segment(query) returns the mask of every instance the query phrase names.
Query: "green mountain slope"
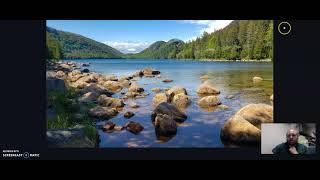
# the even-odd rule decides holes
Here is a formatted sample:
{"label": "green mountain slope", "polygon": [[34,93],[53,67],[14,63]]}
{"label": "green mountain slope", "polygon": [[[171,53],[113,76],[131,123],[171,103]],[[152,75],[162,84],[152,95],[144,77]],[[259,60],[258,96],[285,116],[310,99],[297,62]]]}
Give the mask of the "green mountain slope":
{"label": "green mountain slope", "polygon": [[147,48],[139,53],[136,54],[126,55],[127,58],[136,58],[155,59],[159,59],[176,58],[176,54],[181,51],[181,49],[184,43],[183,41],[176,39],[171,39],[171,40],[167,42],[163,41],[158,41],[152,44]]}
{"label": "green mountain slope", "polygon": [[[56,44],[51,42],[59,42],[59,44],[63,58],[67,59],[84,58],[121,58],[123,54],[119,51],[109,46],[91,39],[85,37],[74,33],[72,33],[61,31],[48,27],[47,28],[47,42],[48,52],[54,51],[55,47],[56,46],[48,46],[48,42],[50,44]],[[48,58],[57,58],[57,56],[48,56]]]}

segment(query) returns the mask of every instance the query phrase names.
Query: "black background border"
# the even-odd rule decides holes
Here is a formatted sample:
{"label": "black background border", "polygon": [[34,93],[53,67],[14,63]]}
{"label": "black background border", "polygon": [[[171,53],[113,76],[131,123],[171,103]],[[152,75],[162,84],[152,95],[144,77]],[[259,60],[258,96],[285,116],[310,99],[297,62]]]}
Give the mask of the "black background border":
{"label": "black background border", "polygon": [[[280,159],[272,155],[260,155],[260,149],[250,149],[242,148],[238,149],[220,148],[149,148],[143,149],[137,148],[131,149],[127,148],[95,149],[48,149],[46,144],[45,125],[45,28],[45,20],[2,20],[0,24],[1,53],[3,66],[1,71],[2,79],[1,93],[2,97],[0,136],[1,150],[8,149],[17,149],[21,152],[39,153],[41,157],[33,159],[95,159],[99,160],[106,159]],[[288,20],[292,27],[292,32],[288,35],[284,36],[277,32],[277,26],[280,21],[274,21],[274,89],[275,95],[274,114],[276,122],[319,122],[319,114],[320,86],[318,78],[320,39],[320,21]],[[319,154],[294,157],[286,157],[282,159],[319,159]],[[320,147],[317,140],[317,152]],[[316,128],[319,129],[319,123]]]}

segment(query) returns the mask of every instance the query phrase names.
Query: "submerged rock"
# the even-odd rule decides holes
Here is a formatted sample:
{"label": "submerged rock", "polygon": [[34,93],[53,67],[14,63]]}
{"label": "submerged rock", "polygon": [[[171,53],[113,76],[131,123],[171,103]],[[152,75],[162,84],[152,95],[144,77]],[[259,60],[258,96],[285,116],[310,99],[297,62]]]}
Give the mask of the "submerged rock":
{"label": "submerged rock", "polygon": [[204,108],[213,107],[221,104],[221,103],[218,97],[216,96],[206,96],[202,98],[198,101],[199,106]]}
{"label": "submerged rock", "polygon": [[219,109],[226,110],[230,108],[226,105],[225,105],[222,104],[217,106]]}
{"label": "submerged rock", "polygon": [[227,99],[231,99],[235,98],[235,95],[228,95],[224,98]]}
{"label": "submerged rock", "polygon": [[135,134],[139,134],[144,128],[140,123],[131,121],[129,122],[125,125],[126,130],[127,130],[132,133]]}
{"label": "submerged rock", "polygon": [[132,102],[134,103],[131,103],[130,102],[129,107],[134,108],[139,108],[140,106],[136,103]]}
{"label": "submerged rock", "polygon": [[161,114],[165,114],[169,116],[174,120],[177,122],[183,122],[187,119],[187,115],[181,111],[174,105],[170,104],[166,102],[162,102],[156,107],[151,116],[152,121],[154,121],[157,115]]}
{"label": "submerged rock", "polygon": [[197,92],[198,94],[205,95],[213,95],[220,94],[220,90],[207,82],[206,82],[202,84],[198,87]]}
{"label": "submerged rock", "polygon": [[172,82],[174,81],[170,79],[164,79],[163,82],[167,83]]}

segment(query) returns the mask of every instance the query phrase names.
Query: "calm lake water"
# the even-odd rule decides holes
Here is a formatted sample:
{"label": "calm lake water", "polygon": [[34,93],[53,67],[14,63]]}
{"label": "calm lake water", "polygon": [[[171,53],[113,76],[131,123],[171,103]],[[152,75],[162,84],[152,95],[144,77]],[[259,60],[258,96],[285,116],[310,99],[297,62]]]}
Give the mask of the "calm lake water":
{"label": "calm lake water", "polygon": [[[171,60],[115,59],[105,59],[89,60],[83,59],[76,62],[91,62],[89,70],[108,75],[114,75],[118,76],[129,75],[136,71],[151,67],[161,72],[161,78],[136,78],[136,82],[146,90],[144,91],[150,94],[147,97],[138,99],[127,99],[125,103],[135,102],[141,106],[135,110],[127,106],[114,118],[110,120],[119,125],[123,125],[130,120],[141,123],[145,128],[140,134],[135,135],[127,131],[108,133],[99,130],[101,141],[99,146],[103,148],[114,147],[222,147],[226,146],[220,141],[220,130],[226,120],[242,107],[250,103],[262,103],[271,104],[269,98],[273,91],[273,66],[272,62],[205,62],[193,61]],[[192,102],[185,110],[188,117],[185,122],[179,125],[177,135],[171,139],[165,142],[157,140],[152,122],[150,116],[155,107],[152,104],[152,99],[156,93],[152,92],[151,89],[156,87],[161,89],[170,88],[177,85],[185,87]],[[200,77],[204,75],[208,75],[212,83],[220,89],[221,93],[219,96],[221,103],[230,107],[226,110],[219,109],[213,110],[199,108],[197,104],[199,97],[196,92],[199,85],[203,82]],[[124,119],[123,114],[127,111],[135,112],[135,116],[129,119]],[[251,78],[255,76],[260,76],[265,80],[260,83],[254,84]],[[166,78],[171,79],[174,81],[168,84],[161,81]],[[229,94],[235,95],[234,99],[224,99]],[[121,97],[121,93],[117,93],[113,97]]]}

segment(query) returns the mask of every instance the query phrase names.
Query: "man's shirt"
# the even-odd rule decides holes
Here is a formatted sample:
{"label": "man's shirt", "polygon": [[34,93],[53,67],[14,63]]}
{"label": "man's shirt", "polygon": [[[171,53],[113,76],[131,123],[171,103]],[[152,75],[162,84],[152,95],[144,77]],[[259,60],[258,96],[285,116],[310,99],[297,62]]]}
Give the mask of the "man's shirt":
{"label": "man's shirt", "polygon": [[[272,152],[275,154],[292,154],[289,151],[289,145],[287,143],[283,143],[278,145],[274,148],[273,148]],[[308,149],[305,145],[298,143],[297,144],[295,147],[298,153],[301,154],[307,154]]]}

